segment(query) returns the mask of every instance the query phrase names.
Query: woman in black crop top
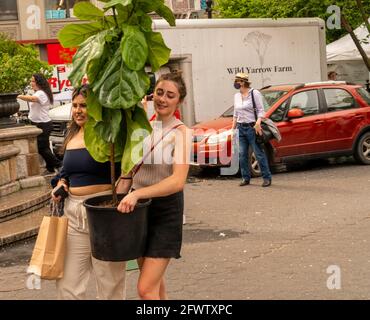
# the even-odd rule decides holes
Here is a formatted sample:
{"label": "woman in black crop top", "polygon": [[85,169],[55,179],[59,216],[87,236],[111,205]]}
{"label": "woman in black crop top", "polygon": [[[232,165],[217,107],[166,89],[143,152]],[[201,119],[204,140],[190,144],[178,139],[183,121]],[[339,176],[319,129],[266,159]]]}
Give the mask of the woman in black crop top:
{"label": "woman in black crop top", "polygon": [[125,299],[125,262],[110,262],[97,260],[91,256],[90,242],[85,208],[82,204],[84,200],[90,197],[111,193],[110,176],[110,163],[100,163],[94,160],[86,149],[84,138],[84,126],[88,119],[86,107],[86,98],[89,86],[85,85],[73,91],[72,120],[64,145],[65,153],[63,161],[63,165],[56,188],[52,192],[53,201],[60,201],[60,197],[55,197],[53,193],[62,184],[68,193],[64,206],[64,212],[69,221],[64,272],[63,278],[57,281],[57,293],[58,299],[85,299],[87,287],[90,275],[94,272],[97,284],[98,299]]}

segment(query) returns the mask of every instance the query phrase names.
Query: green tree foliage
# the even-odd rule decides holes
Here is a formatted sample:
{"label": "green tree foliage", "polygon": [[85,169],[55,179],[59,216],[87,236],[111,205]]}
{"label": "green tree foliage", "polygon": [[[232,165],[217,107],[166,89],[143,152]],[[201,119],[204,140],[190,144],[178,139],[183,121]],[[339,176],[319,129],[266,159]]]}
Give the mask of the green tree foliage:
{"label": "green tree foliage", "polygon": [[52,75],[51,70],[53,69],[46,62],[40,61],[38,51],[34,46],[28,45],[22,45],[9,38],[4,34],[0,32],[0,93],[6,93],[21,92],[29,84],[32,74],[40,72],[44,74],[48,78]]}
{"label": "green tree foliage", "polygon": [[[217,4],[215,8],[219,13],[220,17],[227,18],[281,18],[304,17],[319,17],[325,20],[333,13],[327,13],[327,8],[332,5],[339,6],[353,28],[359,26],[363,21],[356,0],[341,0],[337,1],[329,0],[217,0]],[[327,29],[327,42],[329,43],[337,39],[347,33],[343,28],[338,29]],[[362,2],[365,12],[370,12],[370,1],[366,0],[362,0]]]}

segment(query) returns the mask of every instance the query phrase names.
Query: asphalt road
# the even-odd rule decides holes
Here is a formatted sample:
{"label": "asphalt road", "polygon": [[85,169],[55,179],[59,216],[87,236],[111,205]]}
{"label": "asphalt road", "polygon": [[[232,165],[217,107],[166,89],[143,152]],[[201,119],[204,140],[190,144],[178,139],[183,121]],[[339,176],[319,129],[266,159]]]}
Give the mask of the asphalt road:
{"label": "asphalt road", "polygon": [[[347,160],[329,164],[325,162],[296,168],[273,176],[273,185],[268,188],[260,188],[261,179],[252,179],[252,185],[239,187],[239,177],[220,177],[214,172],[190,177],[185,192],[185,204],[187,223],[184,227],[184,239],[181,259],[172,261],[166,277],[169,297],[175,299],[370,299],[370,166],[361,166]],[[27,262],[31,254],[33,242],[29,241],[0,250],[0,299],[55,299],[55,290],[53,281],[42,281],[42,290],[29,290],[25,288]],[[127,275],[127,299],[137,299],[136,286],[138,271],[130,271]],[[94,282],[91,278],[88,296],[91,300],[95,298]]]}

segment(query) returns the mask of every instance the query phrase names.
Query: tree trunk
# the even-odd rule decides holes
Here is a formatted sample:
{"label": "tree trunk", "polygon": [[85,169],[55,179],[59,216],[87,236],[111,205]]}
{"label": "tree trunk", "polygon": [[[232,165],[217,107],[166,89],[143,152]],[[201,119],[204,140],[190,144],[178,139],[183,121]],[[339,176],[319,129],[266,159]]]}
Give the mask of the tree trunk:
{"label": "tree trunk", "polygon": [[360,53],[367,68],[370,73],[370,61],[356,36],[352,28],[349,24],[347,20],[343,14],[341,16],[341,24],[350,35]]}
{"label": "tree trunk", "polygon": [[118,204],[118,200],[115,185],[116,180],[115,177],[115,160],[114,162],[115,156],[114,143],[111,143],[110,146],[110,161],[111,177],[112,195],[113,202],[113,206],[116,207]]}
{"label": "tree trunk", "polygon": [[370,26],[368,18],[369,20],[369,18],[365,11],[363,7],[362,2],[361,0],[356,0],[358,8],[359,8],[361,14],[364,21],[366,27],[369,33],[370,33]]}

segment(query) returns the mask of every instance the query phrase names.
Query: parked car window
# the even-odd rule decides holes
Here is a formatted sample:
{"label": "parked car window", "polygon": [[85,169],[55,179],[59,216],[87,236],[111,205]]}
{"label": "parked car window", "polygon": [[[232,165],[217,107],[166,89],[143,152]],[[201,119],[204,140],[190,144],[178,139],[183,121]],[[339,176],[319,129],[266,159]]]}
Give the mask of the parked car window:
{"label": "parked car window", "polygon": [[294,108],[298,108],[302,110],[304,112],[304,116],[307,116],[320,113],[319,112],[319,104],[317,90],[306,90],[308,91],[303,91],[296,94],[292,96],[290,104],[290,109]]}
{"label": "parked car window", "polygon": [[356,107],[355,101],[351,94],[346,91],[347,90],[339,89],[323,89],[327,104],[327,111],[330,112],[349,109],[354,108]]}
{"label": "parked car window", "polygon": [[275,122],[279,122],[283,120],[285,115],[286,110],[288,102],[287,101],[289,100],[287,100],[281,104],[273,113],[272,115],[271,113],[270,119],[274,121]]}
{"label": "parked car window", "polygon": [[[262,98],[265,112],[266,111],[271,107],[273,103],[279,99],[286,91],[270,91],[271,94],[268,93],[264,91],[262,91]],[[224,112],[221,116],[222,117],[232,117],[234,113],[234,106],[232,106]],[[267,100],[266,97],[265,92],[266,93],[267,93]]]}
{"label": "parked car window", "polygon": [[365,101],[366,103],[370,105],[370,93],[365,89],[363,88],[359,88],[355,90],[359,93],[359,94]]}
{"label": "parked car window", "polygon": [[[263,96],[268,106],[270,107],[285,94],[287,93],[287,91],[277,90],[262,90],[261,93]],[[267,111],[269,109],[265,107],[265,111]]]}

